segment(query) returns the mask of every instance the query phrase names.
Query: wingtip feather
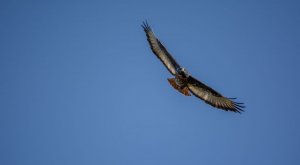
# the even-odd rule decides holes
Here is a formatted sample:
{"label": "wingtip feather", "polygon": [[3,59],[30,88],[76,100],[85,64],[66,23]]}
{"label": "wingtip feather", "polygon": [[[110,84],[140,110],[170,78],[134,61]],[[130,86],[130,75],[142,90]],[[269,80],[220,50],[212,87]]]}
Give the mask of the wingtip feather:
{"label": "wingtip feather", "polygon": [[151,28],[148,23],[146,19],[145,21],[143,21],[142,25],[141,25],[145,32],[151,31]]}

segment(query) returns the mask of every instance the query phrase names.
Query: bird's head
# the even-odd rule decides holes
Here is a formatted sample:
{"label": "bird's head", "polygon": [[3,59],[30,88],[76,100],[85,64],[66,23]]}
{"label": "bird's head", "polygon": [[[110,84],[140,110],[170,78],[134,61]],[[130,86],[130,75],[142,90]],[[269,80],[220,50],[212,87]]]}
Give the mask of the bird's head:
{"label": "bird's head", "polygon": [[178,68],[177,70],[178,74],[184,78],[188,78],[189,76],[189,74],[187,70],[186,69],[181,67],[182,68]]}

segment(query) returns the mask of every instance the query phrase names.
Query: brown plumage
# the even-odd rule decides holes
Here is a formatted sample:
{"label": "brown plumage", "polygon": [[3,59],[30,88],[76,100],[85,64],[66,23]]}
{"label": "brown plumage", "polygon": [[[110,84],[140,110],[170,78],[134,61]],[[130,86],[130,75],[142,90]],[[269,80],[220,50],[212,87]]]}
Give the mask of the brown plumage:
{"label": "brown plumage", "polygon": [[244,106],[240,103],[233,101],[236,98],[228,98],[223,96],[215,90],[189,75],[185,68],[181,67],[156,37],[147,22],[144,22],[142,26],[146,34],[148,42],[152,51],[160,60],[165,66],[168,70],[176,78],[169,78],[168,80],[172,87],[179,91],[181,93],[186,96],[191,96],[190,92],[197,97],[201,99],[214,107],[227,111],[237,112],[239,113],[243,111]]}
{"label": "brown plumage", "polygon": [[182,88],[178,85],[177,84],[175,78],[168,78],[168,80],[171,85],[174,89],[178,90],[178,91],[186,96],[191,96],[191,93],[190,95],[188,87],[184,87]]}

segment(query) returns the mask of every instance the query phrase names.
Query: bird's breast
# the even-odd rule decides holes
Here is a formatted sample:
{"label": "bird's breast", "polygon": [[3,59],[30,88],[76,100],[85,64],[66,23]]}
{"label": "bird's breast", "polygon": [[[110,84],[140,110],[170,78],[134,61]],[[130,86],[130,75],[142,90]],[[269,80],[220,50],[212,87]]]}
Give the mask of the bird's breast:
{"label": "bird's breast", "polygon": [[187,79],[182,77],[183,76],[177,75],[175,77],[175,81],[177,85],[181,87],[185,87],[187,83]]}

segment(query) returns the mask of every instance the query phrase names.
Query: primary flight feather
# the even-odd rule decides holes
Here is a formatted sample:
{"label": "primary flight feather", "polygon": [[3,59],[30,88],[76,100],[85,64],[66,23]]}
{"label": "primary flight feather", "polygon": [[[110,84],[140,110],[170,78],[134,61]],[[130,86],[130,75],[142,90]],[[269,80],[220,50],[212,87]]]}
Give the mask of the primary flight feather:
{"label": "primary flight feather", "polygon": [[146,34],[148,42],[150,45],[152,51],[165,66],[172,75],[176,77],[167,79],[171,85],[178,91],[186,96],[190,96],[190,93],[201,99],[207,103],[217,108],[225,110],[225,111],[242,112],[244,108],[243,103],[239,103],[232,100],[236,98],[228,98],[223,96],[215,90],[196,79],[192,76],[188,74],[187,70],[179,65],[154,34],[151,28],[146,21],[142,26]]}

